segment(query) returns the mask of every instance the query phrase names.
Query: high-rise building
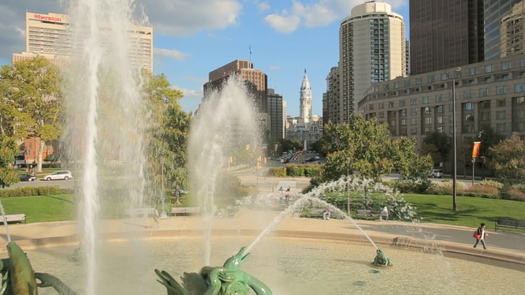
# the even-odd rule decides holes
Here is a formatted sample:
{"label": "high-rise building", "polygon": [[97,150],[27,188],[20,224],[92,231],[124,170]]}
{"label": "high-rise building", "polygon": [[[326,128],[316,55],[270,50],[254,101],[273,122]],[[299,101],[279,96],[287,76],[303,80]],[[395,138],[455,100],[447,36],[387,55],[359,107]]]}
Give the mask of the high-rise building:
{"label": "high-rise building", "polygon": [[247,60],[235,60],[227,64],[216,69],[209,73],[209,81],[204,84],[204,97],[206,97],[209,92],[213,90],[220,89],[225,81],[230,77],[235,75],[239,77],[243,80],[251,93],[255,101],[254,102],[259,112],[267,113],[267,75],[263,72],[254,68],[253,63]]}
{"label": "high-rise building", "polygon": [[484,52],[485,60],[499,59],[501,55],[500,50],[500,25],[503,18],[512,12],[512,8],[523,0],[484,0]]}
{"label": "high-rise building", "polygon": [[501,20],[500,31],[500,51],[501,57],[504,57],[513,55],[517,55],[525,53],[525,1],[522,1],[513,7],[512,12]]}
{"label": "high-rise building", "polygon": [[410,73],[410,42],[411,41],[407,40],[405,42],[405,60],[406,64],[405,69],[405,76],[408,76]]}
{"label": "high-rise building", "polygon": [[482,61],[484,57],[483,42],[484,38],[483,11],[483,0],[410,0],[410,75],[419,74]]}
{"label": "high-rise building", "polygon": [[305,69],[302,84],[300,90],[300,117],[302,118],[303,122],[307,123],[311,120],[312,114],[312,93],[310,83]]}
{"label": "high-rise building", "polygon": [[339,68],[337,67],[332,67],[326,79],[327,85],[327,89],[323,96],[323,123],[339,123],[339,99],[340,95]]}
{"label": "high-rise building", "polygon": [[399,76],[404,76],[406,71],[405,53],[405,27],[402,16],[391,11],[391,4],[381,2],[369,1],[353,8],[350,16],[343,20],[340,26],[339,38],[340,44],[339,64],[340,76],[340,122],[348,122],[352,113],[357,110],[357,102],[363,98],[371,83],[389,80]]}
{"label": "high-rise building", "polygon": [[270,129],[269,127],[270,135],[270,140],[275,143],[279,141],[284,138],[284,122],[285,116],[283,112],[284,111],[283,102],[283,96],[279,94],[275,93],[274,89],[268,89],[268,97],[267,99],[268,103],[268,107],[267,107],[269,115],[270,121]]}
{"label": "high-rise building", "polygon": [[[73,46],[69,19],[68,15],[54,13],[42,14],[26,12],[26,24],[25,35],[26,39],[24,52],[13,54],[12,58],[13,62],[30,58],[40,55],[45,57],[57,64],[62,64],[70,58],[74,50]],[[133,26],[130,35],[132,46],[130,53],[130,58],[134,66],[152,71],[153,65],[153,31],[152,27],[140,26]]]}

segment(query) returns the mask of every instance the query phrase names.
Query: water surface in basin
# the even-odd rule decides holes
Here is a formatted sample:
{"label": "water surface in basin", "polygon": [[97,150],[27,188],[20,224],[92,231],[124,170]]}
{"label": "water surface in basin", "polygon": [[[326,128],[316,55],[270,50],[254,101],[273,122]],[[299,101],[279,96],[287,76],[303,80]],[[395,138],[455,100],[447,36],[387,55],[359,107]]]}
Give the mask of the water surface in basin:
{"label": "water surface in basin", "polygon": [[[253,251],[251,256],[242,268],[267,284],[275,294],[460,294],[523,294],[525,269],[506,268],[504,263],[488,264],[466,258],[461,259],[392,248],[384,247],[385,251],[395,264],[392,268],[383,269],[373,268],[370,263],[374,256],[374,249],[367,245],[305,239],[269,238],[260,243]],[[100,266],[102,294],[165,294],[163,287],[157,282],[153,272],[154,268],[164,269],[177,278],[185,272],[198,272],[202,264],[203,258],[202,240],[195,238],[173,238],[171,239],[154,239],[137,242],[111,242],[104,245],[103,262]],[[69,258],[75,247],[63,246],[36,249],[27,252],[36,271],[51,273],[61,278],[69,285],[82,294],[83,268]],[[252,240],[245,238],[223,238],[214,239],[212,258],[213,265],[219,265],[242,246],[247,244]],[[136,253],[137,247],[144,248],[144,258],[131,257],[132,253]],[[48,289],[41,294],[56,294]]]}

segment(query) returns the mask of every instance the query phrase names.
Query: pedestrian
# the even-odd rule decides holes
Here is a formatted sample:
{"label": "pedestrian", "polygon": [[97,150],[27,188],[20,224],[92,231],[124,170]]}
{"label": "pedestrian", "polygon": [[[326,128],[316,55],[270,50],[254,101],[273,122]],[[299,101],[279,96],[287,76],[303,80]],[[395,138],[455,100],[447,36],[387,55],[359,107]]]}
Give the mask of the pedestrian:
{"label": "pedestrian", "polygon": [[329,220],[331,216],[332,209],[329,206],[328,209],[327,207],[323,213],[323,219],[325,220]]}
{"label": "pedestrian", "polygon": [[384,207],[380,213],[380,221],[382,221],[382,217],[385,217],[387,221],[389,217],[389,213],[388,208],[389,207],[385,206]]}
{"label": "pedestrian", "polygon": [[479,242],[481,241],[481,245],[482,243],[484,249],[486,250],[486,245],[484,240],[488,235],[486,232],[486,228],[485,223],[481,223],[480,225],[473,234],[473,236],[476,240],[475,245],[474,243],[473,248],[476,248]]}

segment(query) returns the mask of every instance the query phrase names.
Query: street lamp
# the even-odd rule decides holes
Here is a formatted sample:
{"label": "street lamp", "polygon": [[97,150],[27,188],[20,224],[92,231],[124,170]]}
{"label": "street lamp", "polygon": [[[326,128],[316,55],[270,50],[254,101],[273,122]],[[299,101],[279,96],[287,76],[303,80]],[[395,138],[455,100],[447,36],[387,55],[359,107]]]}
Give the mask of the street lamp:
{"label": "street lamp", "polygon": [[453,183],[452,187],[453,207],[453,211],[456,211],[456,196],[457,190],[456,192],[457,170],[457,153],[456,149],[457,145],[456,122],[456,94],[455,87],[456,79],[456,75],[461,72],[461,68],[459,66],[455,71],[452,81],[452,94],[453,106],[452,110],[453,140]]}

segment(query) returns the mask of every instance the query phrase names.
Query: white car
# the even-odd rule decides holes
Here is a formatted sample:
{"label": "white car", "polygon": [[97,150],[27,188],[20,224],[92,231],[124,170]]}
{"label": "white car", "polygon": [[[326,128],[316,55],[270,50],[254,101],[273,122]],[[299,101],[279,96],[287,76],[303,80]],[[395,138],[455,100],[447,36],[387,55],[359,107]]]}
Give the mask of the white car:
{"label": "white car", "polygon": [[44,180],[48,181],[53,180],[68,180],[73,178],[72,174],[71,172],[67,170],[62,170],[64,171],[56,171],[52,173],[45,176],[44,179]]}

